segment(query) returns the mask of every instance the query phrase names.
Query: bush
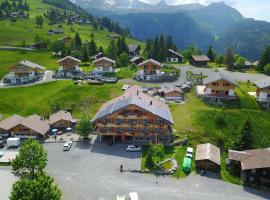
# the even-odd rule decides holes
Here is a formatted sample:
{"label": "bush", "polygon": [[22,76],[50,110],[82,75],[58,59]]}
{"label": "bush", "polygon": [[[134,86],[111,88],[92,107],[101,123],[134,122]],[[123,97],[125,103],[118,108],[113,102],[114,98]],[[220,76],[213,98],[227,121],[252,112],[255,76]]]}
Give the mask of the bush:
{"label": "bush", "polygon": [[153,169],[155,164],[153,160],[153,158],[151,150],[149,150],[148,155],[147,153],[145,164],[146,168],[151,169]]}
{"label": "bush", "polygon": [[215,116],[215,122],[217,127],[222,129],[223,128],[226,126],[226,121],[224,116],[224,112],[217,112]]}
{"label": "bush", "polygon": [[264,68],[264,72],[269,75],[270,75],[270,64],[267,64]]}

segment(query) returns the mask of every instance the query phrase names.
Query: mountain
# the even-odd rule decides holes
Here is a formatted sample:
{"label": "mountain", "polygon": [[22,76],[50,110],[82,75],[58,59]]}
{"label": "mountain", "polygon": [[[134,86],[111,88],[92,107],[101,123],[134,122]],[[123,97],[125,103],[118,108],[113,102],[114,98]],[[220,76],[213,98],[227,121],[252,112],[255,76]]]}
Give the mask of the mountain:
{"label": "mountain", "polygon": [[112,19],[129,28],[133,36],[140,40],[144,40],[155,37],[157,35],[162,34],[166,35],[168,34],[172,35],[175,42],[181,49],[186,48],[192,44],[205,52],[210,44],[220,53],[224,53],[228,47],[232,47],[234,52],[253,60],[257,60],[262,53],[265,46],[269,44],[270,36],[270,23],[248,19],[244,18],[240,12],[222,2],[217,3],[213,3],[207,6],[199,4],[169,5],[165,0],[163,0],[156,4],[150,4],[144,3],[139,0],[98,0],[99,3],[95,3],[96,0],[76,0],[76,4],[80,5],[85,9],[92,12],[97,15],[104,16],[108,16]]}

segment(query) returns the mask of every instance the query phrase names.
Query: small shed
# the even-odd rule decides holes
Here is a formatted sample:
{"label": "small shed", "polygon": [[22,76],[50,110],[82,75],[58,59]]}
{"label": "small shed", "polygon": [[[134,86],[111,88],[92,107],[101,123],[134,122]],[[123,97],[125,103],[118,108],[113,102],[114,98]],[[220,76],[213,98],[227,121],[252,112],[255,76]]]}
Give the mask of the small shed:
{"label": "small shed", "polygon": [[218,173],[220,172],[220,164],[221,166],[220,157],[220,149],[217,147],[209,143],[205,143],[207,144],[201,144],[197,146],[196,154],[195,159],[196,163],[196,167],[197,171],[208,171]]}
{"label": "small shed", "polygon": [[210,63],[210,59],[205,55],[194,55],[190,57],[190,64],[196,66],[207,66],[208,64],[209,61]]}

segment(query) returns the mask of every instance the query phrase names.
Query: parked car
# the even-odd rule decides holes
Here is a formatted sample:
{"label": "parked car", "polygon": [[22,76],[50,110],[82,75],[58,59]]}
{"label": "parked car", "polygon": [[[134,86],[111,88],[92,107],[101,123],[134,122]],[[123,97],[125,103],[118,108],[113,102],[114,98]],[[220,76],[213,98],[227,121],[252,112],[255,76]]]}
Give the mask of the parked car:
{"label": "parked car", "polygon": [[20,138],[8,138],[7,141],[7,147],[19,147],[20,145]]}
{"label": "parked car", "polygon": [[134,152],[141,151],[141,147],[137,145],[128,145],[126,150],[130,152]]}
{"label": "parked car", "polygon": [[65,151],[69,151],[72,145],[72,141],[68,141],[64,143],[63,150]]}
{"label": "parked car", "polygon": [[0,148],[3,148],[4,146],[4,141],[2,140],[0,140]]}
{"label": "parked car", "polygon": [[127,85],[124,85],[122,88],[122,90],[126,90],[131,86]]}

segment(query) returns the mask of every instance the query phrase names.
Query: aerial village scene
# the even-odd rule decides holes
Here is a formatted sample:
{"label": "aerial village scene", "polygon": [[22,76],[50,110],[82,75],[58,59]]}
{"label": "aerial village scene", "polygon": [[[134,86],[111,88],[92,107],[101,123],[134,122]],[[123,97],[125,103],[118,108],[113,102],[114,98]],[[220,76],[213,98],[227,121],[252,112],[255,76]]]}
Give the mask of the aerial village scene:
{"label": "aerial village scene", "polygon": [[[134,30],[140,32],[141,27],[137,27],[135,18],[131,27],[120,24],[124,20],[131,20],[129,15],[139,15],[145,22],[145,32],[156,28],[142,12],[148,12],[154,15],[164,14],[162,19],[174,15],[167,11],[162,11],[163,6],[181,13],[189,12],[204,19],[206,10],[211,8],[221,21],[217,9],[221,9],[224,13],[233,11],[240,14],[237,10],[224,3],[213,3],[208,5],[186,4],[180,8],[171,5],[164,1],[154,4],[139,2],[147,10],[127,11],[127,16],[115,15],[125,7],[110,7],[111,11],[87,5],[96,3],[91,1],[45,0],[0,0],[0,200],[177,200],[214,200],[218,199],[235,200],[253,200],[270,199],[270,23],[265,22],[264,38],[267,42],[244,38],[248,45],[239,53],[243,35],[238,40],[238,49],[234,46],[219,47],[206,39],[197,45],[192,42],[192,38],[179,40],[187,46],[180,46],[177,39],[167,33],[157,32],[154,36],[144,40],[134,34]],[[261,51],[256,52],[249,47],[264,42]],[[251,29],[253,36],[262,31],[258,24],[255,30]],[[111,18],[97,12],[113,12]],[[175,23],[181,24],[175,15]],[[250,20],[241,15],[242,20]],[[188,27],[196,29],[195,24]],[[246,24],[242,29],[248,29]]]}

